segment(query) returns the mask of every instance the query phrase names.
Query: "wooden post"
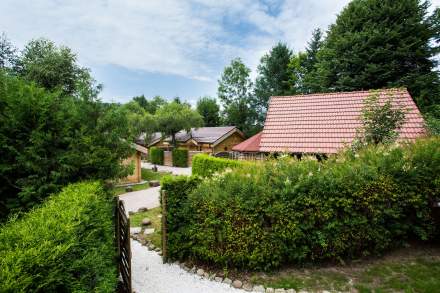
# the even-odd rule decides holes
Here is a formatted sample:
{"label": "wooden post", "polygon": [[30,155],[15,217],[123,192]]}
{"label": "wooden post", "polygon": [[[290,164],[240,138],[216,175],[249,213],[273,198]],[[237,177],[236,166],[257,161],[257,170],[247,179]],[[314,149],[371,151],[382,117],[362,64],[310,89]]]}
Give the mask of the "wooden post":
{"label": "wooden post", "polygon": [[167,194],[165,190],[161,190],[162,212],[162,226],[161,230],[162,236],[162,253],[163,263],[167,262],[168,255],[167,250]]}

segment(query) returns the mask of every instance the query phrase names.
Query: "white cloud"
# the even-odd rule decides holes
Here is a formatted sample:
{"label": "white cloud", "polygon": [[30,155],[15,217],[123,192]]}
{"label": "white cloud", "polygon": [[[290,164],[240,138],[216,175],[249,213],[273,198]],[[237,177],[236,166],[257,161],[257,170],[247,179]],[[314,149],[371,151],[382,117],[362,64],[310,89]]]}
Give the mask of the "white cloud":
{"label": "white cloud", "polygon": [[[22,47],[31,38],[45,37],[70,47],[77,52],[81,62],[88,66],[113,64],[130,69],[178,75],[202,81],[214,81],[220,75],[222,67],[235,57],[242,57],[251,68],[255,69],[261,56],[266,52],[278,41],[285,41],[296,51],[303,49],[310,37],[312,30],[317,27],[324,29],[335,20],[337,13],[350,1],[346,0],[287,0],[282,2],[277,15],[268,14],[269,3],[273,0],[262,3],[250,0],[191,0],[187,1],[179,0],[52,0],[2,0],[0,4],[0,31],[4,30],[15,43]],[[225,26],[225,18],[239,25],[244,23],[255,27],[242,35]],[[440,0],[434,0],[434,5],[440,5]],[[238,40],[228,41],[233,37]]]}

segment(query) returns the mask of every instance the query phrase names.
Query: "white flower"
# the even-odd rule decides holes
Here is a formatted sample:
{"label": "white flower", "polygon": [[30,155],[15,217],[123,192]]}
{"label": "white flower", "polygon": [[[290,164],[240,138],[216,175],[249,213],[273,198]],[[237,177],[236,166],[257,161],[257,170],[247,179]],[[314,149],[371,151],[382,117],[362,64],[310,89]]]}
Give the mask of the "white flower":
{"label": "white flower", "polygon": [[314,173],[310,172],[308,174],[309,177],[313,176],[313,174]]}

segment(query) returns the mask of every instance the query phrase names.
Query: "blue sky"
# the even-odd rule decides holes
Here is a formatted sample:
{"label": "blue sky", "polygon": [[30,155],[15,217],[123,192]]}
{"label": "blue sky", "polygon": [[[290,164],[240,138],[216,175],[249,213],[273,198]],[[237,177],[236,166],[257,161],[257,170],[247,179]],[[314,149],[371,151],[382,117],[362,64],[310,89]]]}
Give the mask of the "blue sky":
{"label": "blue sky", "polygon": [[[80,64],[91,69],[93,76],[105,86],[101,96],[105,101],[127,102],[132,96],[143,94],[148,97],[160,95],[170,99],[178,96],[193,103],[200,97],[206,95],[216,96],[217,82],[224,67],[232,58],[239,57],[251,68],[254,78],[260,57],[279,41],[286,42],[294,51],[303,50],[314,28],[326,29],[336,18],[337,13],[350,1],[347,0],[163,0],[1,0],[0,5],[0,28],[20,50],[29,39],[44,37],[69,47],[77,53]],[[434,6],[439,6],[440,0],[434,0]]]}

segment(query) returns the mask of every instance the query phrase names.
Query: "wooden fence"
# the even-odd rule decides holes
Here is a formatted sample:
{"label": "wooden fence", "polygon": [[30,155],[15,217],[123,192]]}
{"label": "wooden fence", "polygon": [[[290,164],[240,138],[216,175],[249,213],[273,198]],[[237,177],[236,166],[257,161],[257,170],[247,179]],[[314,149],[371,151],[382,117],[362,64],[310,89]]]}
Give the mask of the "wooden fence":
{"label": "wooden fence", "polygon": [[130,221],[125,211],[124,202],[116,198],[116,237],[118,253],[118,265],[119,277],[120,281],[118,287],[118,292],[123,293],[132,293],[131,274],[131,258],[130,235]]}

